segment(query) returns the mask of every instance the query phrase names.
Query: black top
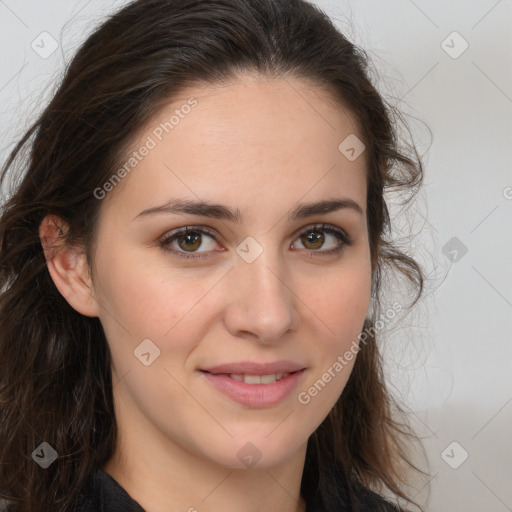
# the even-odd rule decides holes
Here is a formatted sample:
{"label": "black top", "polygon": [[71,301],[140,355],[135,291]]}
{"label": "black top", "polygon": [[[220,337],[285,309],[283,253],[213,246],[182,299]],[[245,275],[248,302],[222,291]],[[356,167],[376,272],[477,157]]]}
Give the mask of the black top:
{"label": "black top", "polygon": [[[111,475],[99,469],[90,476],[82,491],[80,503],[76,508],[76,512],[146,512]],[[395,507],[380,496],[362,487],[358,490],[356,501],[348,499],[344,486],[339,483],[336,488],[336,492],[325,501],[319,489],[305,497],[307,505],[307,512],[400,512]]]}

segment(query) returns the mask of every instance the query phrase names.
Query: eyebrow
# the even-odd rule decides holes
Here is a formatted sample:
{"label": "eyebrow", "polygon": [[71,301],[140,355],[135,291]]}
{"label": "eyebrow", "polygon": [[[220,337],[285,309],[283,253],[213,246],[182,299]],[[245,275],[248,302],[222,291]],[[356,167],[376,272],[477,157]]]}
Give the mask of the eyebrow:
{"label": "eyebrow", "polygon": [[[202,201],[198,201],[175,199],[177,200],[171,200],[162,205],[143,210],[133,220],[164,213],[167,214],[189,214],[227,220],[232,222],[239,223],[243,221],[243,215],[238,208],[233,210],[225,205]],[[291,210],[288,214],[289,221],[302,219],[308,217],[320,214],[326,214],[345,209],[354,211],[364,217],[364,212],[361,206],[353,200],[348,198],[336,198],[322,201],[301,204]]]}

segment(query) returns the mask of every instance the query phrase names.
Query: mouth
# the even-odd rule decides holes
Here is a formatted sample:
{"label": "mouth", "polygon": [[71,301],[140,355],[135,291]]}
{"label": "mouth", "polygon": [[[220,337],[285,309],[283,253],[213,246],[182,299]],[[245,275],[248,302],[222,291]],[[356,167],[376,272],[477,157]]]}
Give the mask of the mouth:
{"label": "mouth", "polygon": [[208,370],[200,370],[205,379],[215,389],[235,402],[253,408],[274,406],[285,399],[298,385],[307,368],[301,367],[292,371],[276,371],[272,372],[260,367],[257,372],[254,368],[244,373],[239,370],[223,372]]}
{"label": "mouth", "polygon": [[282,379],[287,377],[296,372],[287,372],[285,373],[281,372],[279,373],[274,373],[262,375],[238,374],[233,373],[228,375],[229,377],[240,382],[244,382],[251,385],[258,384],[271,384]]}
{"label": "mouth", "polygon": [[263,374],[231,373],[221,373],[217,372],[215,373],[204,370],[200,370],[201,372],[209,374],[215,376],[221,376],[228,377],[239,382],[243,382],[250,385],[261,384],[272,384],[286,378],[291,375],[299,372],[305,370],[303,369],[292,372],[282,372]]}
{"label": "mouth", "polygon": [[283,375],[293,373],[305,369],[304,365],[293,361],[285,360],[265,363],[257,363],[249,361],[245,361],[226,363],[201,369],[201,370],[215,375],[218,374],[237,375],[257,377],[266,377],[274,375],[278,381]]}

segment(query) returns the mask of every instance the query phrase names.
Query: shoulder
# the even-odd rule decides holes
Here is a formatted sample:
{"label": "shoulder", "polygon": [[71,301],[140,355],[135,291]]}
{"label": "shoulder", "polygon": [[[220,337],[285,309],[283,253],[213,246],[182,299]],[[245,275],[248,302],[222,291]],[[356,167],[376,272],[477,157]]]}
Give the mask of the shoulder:
{"label": "shoulder", "polygon": [[[76,499],[70,507],[66,508],[66,512],[146,512],[127,492],[114,478],[102,469],[96,469],[91,473],[83,486],[82,486]],[[11,508],[7,500],[0,498],[0,512],[11,512]]]}
{"label": "shoulder", "polygon": [[75,507],[71,512],[145,512],[144,510],[110,474],[101,469],[98,469],[92,473],[81,491]]}
{"label": "shoulder", "polygon": [[360,512],[406,512],[387,500],[382,496],[364,487],[360,487],[358,493]]}
{"label": "shoulder", "polygon": [[316,491],[309,501],[307,509],[307,512],[408,512],[395,505],[379,494],[364,486],[361,482],[355,481],[349,482],[338,474],[336,477],[332,477],[329,481],[319,485]]}

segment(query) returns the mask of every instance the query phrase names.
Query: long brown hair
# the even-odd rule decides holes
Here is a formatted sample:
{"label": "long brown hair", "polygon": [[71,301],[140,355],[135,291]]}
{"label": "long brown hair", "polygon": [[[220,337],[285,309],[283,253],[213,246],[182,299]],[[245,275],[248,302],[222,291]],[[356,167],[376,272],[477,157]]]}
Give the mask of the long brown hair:
{"label": "long brown hair", "polygon": [[[423,290],[422,267],[394,245],[384,191],[393,188],[412,197],[422,182],[422,166],[416,151],[401,144],[397,134],[397,114],[370,83],[366,53],[348,41],[321,10],[301,0],[138,0],[114,13],[90,35],[71,61],[52,100],[15,147],[2,169],[0,183],[5,185],[8,173],[19,171],[0,218],[0,495],[10,501],[13,512],[68,511],[90,472],[104,465],[114,452],[117,428],[114,412],[109,348],[99,319],[83,316],[73,309],[59,293],[48,271],[38,232],[42,219],[52,213],[67,223],[66,243],[84,246],[90,264],[100,204],[93,191],[104,184],[121,165],[125,149],[141,127],[182,89],[199,81],[216,83],[248,70],[267,77],[301,77],[330,90],[335,101],[352,112],[358,122],[368,161],[367,198],[368,228],[372,267],[372,301],[376,308],[364,327],[367,334],[346,387],[334,408],[309,440],[302,489],[311,484],[313,463],[318,471],[318,484],[326,495],[333,491],[328,468],[338,462],[351,493],[361,484],[376,491],[387,490],[406,500],[404,464],[408,465],[403,436],[412,435],[404,422],[397,420],[396,406],[384,382],[374,326],[379,313],[381,276],[386,268],[404,274],[415,291],[414,305]],[[43,471],[30,455],[43,442],[47,442],[58,452],[58,459]]]}

